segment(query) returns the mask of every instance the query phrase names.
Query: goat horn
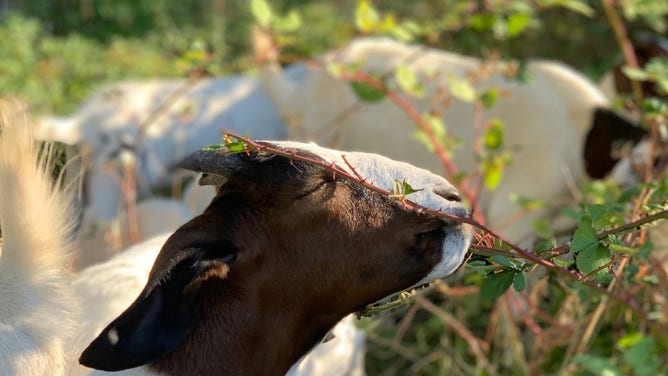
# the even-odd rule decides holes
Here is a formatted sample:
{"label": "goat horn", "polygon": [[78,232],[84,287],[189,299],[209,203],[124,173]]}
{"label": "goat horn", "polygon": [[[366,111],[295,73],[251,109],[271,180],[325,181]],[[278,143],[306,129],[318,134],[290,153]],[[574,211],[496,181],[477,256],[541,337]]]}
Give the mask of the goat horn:
{"label": "goat horn", "polygon": [[[241,166],[240,166],[237,154],[231,154],[223,149],[218,149],[214,150],[201,150],[194,153],[184,159],[178,166],[182,168],[224,178],[230,176],[240,170]],[[214,183],[213,182],[207,183],[208,184]]]}

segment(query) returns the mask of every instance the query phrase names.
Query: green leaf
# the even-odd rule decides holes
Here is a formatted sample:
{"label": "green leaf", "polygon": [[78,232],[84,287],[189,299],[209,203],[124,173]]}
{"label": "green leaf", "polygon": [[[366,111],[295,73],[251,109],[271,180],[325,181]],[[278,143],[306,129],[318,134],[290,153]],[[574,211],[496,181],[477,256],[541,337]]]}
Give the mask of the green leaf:
{"label": "green leaf", "polygon": [[221,148],[225,146],[225,144],[213,144],[202,148],[202,151],[213,151]]}
{"label": "green leaf", "polygon": [[661,364],[655,353],[656,346],[655,339],[651,337],[644,337],[629,347],[623,354],[625,362],[632,367],[636,376],[647,376],[656,374],[657,371]]}
{"label": "green leaf", "polygon": [[369,1],[363,0],[358,2],[355,13],[355,24],[357,29],[363,33],[369,33],[375,30],[380,21],[380,16],[379,14]]}
{"label": "green leaf", "polygon": [[360,100],[367,102],[376,102],[381,100],[385,98],[385,93],[368,84],[361,82],[351,82],[350,85],[354,92]]}
{"label": "green leaf", "polygon": [[273,28],[278,31],[285,32],[293,32],[298,30],[302,26],[302,22],[301,15],[297,12],[295,10],[291,10],[286,16],[278,18],[273,24]]}
{"label": "green leaf", "polygon": [[400,65],[395,72],[395,78],[400,87],[407,93],[414,97],[420,97],[424,96],[424,87],[420,82],[416,74],[410,69],[405,65]]}
{"label": "green leaf", "polygon": [[522,272],[518,271],[514,274],[513,281],[513,287],[515,291],[519,292],[524,290],[526,286],[526,282]]}
{"label": "green leaf", "polygon": [[480,164],[480,170],[482,174],[484,181],[485,186],[490,190],[496,189],[502,180],[505,167],[506,163],[504,159],[503,155],[495,155],[491,157],[483,160],[482,160]]}
{"label": "green leaf", "polygon": [[479,98],[485,108],[485,109],[489,109],[493,107],[496,103],[497,102],[500,95],[499,90],[498,90],[494,88],[487,90],[482,93]]}
{"label": "green leaf", "polygon": [[415,189],[408,183],[404,180],[400,182],[400,181],[395,179],[392,189],[390,191],[390,197],[403,197],[412,193],[414,193],[423,190],[421,189]]}
{"label": "green leaf", "polygon": [[246,146],[244,142],[240,141],[238,141],[234,142],[226,143],[225,146],[229,151],[234,152],[242,152],[246,150]]}
{"label": "green leaf", "polygon": [[501,255],[493,255],[491,259],[498,264],[509,267],[510,268],[515,268],[515,266],[509,258],[505,256]]}
{"label": "green leaf", "polygon": [[514,280],[515,270],[511,269],[507,269],[499,272],[488,275],[481,283],[480,294],[482,299],[489,300],[494,300],[500,296],[510,287]]}
{"label": "green leaf", "polygon": [[575,232],[570,246],[573,253],[577,253],[583,251],[587,251],[591,252],[595,251],[598,246],[598,238],[595,230],[593,227],[591,219],[587,216],[583,216],[580,220],[578,228]]}
{"label": "green leaf", "polygon": [[575,362],[581,365],[588,371],[597,376],[623,376],[624,373],[612,364],[611,358],[602,357],[594,355],[588,354],[578,354],[574,359]]}
{"label": "green leaf", "polygon": [[499,149],[502,146],[504,137],[504,129],[503,125],[500,120],[496,119],[491,119],[487,124],[484,135],[483,134],[484,145],[486,149],[494,151]]}
{"label": "green leaf", "polygon": [[[609,249],[604,246],[598,246],[593,249],[589,249],[582,250],[577,254],[576,261],[576,265],[583,274],[588,274],[597,269],[611,262],[611,254]],[[608,267],[600,270],[591,276],[592,279],[598,282],[603,283],[607,282],[611,277]]]}
{"label": "green leaf", "polygon": [[646,71],[640,69],[634,68],[632,68],[628,66],[623,66],[622,69],[623,73],[628,77],[633,80],[642,81],[647,80],[651,77],[650,76]]}
{"label": "green leaf", "polygon": [[256,21],[260,26],[267,27],[271,25],[273,18],[272,10],[266,0],[252,0],[250,5],[253,16]]}
{"label": "green leaf", "polygon": [[514,14],[509,16],[507,22],[507,35],[510,37],[514,37],[522,33],[526,28],[529,24],[530,16],[526,14]]}
{"label": "green leaf", "polygon": [[474,14],[470,19],[470,25],[472,29],[479,32],[488,31],[492,30],[497,20],[495,16],[488,14]]}
{"label": "green leaf", "polygon": [[462,101],[469,103],[473,102],[476,97],[476,93],[474,88],[471,83],[466,79],[460,79],[453,76],[449,76],[447,80],[451,92],[454,96]]}
{"label": "green leaf", "polygon": [[[427,125],[430,129],[437,141],[445,144],[446,138],[446,134],[447,136],[445,125],[440,117],[434,115],[429,113],[427,113],[422,116],[423,120]],[[412,133],[412,137],[425,145],[425,146],[430,152],[434,153],[435,149],[432,140],[423,129],[418,129]],[[445,151],[450,155],[449,150]]]}

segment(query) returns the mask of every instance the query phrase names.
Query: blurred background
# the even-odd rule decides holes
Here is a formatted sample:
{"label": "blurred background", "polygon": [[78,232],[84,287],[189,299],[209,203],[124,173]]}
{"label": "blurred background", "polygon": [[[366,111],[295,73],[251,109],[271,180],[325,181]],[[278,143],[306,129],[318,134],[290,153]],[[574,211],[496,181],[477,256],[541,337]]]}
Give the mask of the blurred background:
{"label": "blurred background", "polygon": [[[251,39],[252,25],[270,26],[281,49],[280,58],[283,64],[310,59],[339,46],[362,34],[384,34],[405,41],[479,57],[513,59],[521,62],[534,57],[564,62],[596,82],[623,58],[604,3],[616,11],[630,38],[642,30],[665,36],[667,28],[668,0],[537,0],[315,1],[180,0],[0,0],[0,96],[12,95],[30,104],[34,115],[65,115],[74,112],[82,101],[104,84],[147,78],[219,77],[235,73],[257,74]],[[431,286],[418,300],[375,318],[360,321],[367,332],[366,372],[371,375],[488,375],[533,374],[654,375],[667,370],[666,340],[648,335],[647,327],[637,322],[621,303],[604,312],[594,312],[596,305],[608,298],[564,277],[539,286],[541,309],[535,317],[527,318],[513,311],[523,301],[482,299],[477,295],[485,272],[467,272],[460,280]],[[593,314],[604,317],[587,336],[584,350],[572,333],[579,333]],[[656,292],[657,281],[634,279],[637,288]],[[563,330],[578,325],[578,331]],[[500,326],[504,316],[512,318]]]}
{"label": "blurred background", "polygon": [[[211,74],[218,75],[252,69],[249,26],[255,21],[248,2],[241,0],[178,1],[154,0],[0,0],[0,95],[16,95],[29,102],[37,113],[69,113],[93,90],[102,83],[144,77],[185,77],[195,65],[206,63]],[[596,80],[620,58],[619,49],[600,2],[572,0],[505,1],[430,0],[417,2],[375,1],[373,5],[382,13],[392,15],[398,23],[409,24],[415,41],[439,48],[480,56],[496,52],[505,57],[520,59],[539,57],[559,60],[569,64]],[[298,14],[287,27],[291,33],[287,52],[296,59],[315,55],[343,43],[360,32],[355,23],[356,1],[309,1],[283,0],[270,2],[276,14]],[[629,0],[623,2],[629,32],[645,28],[665,32],[665,1]]]}

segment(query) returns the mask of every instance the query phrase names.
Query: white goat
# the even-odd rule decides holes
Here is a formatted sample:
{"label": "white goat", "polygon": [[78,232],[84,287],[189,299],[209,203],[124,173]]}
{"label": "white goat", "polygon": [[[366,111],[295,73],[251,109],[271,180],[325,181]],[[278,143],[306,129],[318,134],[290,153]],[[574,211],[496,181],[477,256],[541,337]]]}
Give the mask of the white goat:
{"label": "white goat", "polygon": [[[402,203],[370,190],[340,174],[334,174],[323,167],[258,150],[231,155],[215,151],[200,152],[186,163],[206,173],[202,180],[217,184],[217,195],[205,212],[183,226],[168,239],[157,258],[145,288],[135,302],[97,337],[81,356],[82,364],[105,370],[121,370],[148,364],[135,371],[150,374],[283,374],[334,325],[347,314],[392,293],[448,275],[458,267],[470,242],[470,228],[456,221],[439,219],[406,208]],[[392,187],[396,179],[406,179],[413,187],[423,189],[407,197],[419,204],[461,217],[467,215],[456,190],[444,179],[420,169],[371,154],[341,152],[306,144],[273,142],[264,145],[312,158],[362,177],[368,182],[383,187]]]}
{"label": "white goat", "polygon": [[[282,139],[286,135],[283,124],[271,103],[260,88],[256,79],[240,76],[232,76],[218,79],[204,79],[193,82],[183,80],[130,82],[113,85],[99,91],[86,101],[76,113],[66,118],[46,118],[39,121],[37,134],[40,139],[58,141],[71,146],[68,157],[77,157],[81,151],[84,166],[83,215],[79,233],[91,239],[90,243],[99,243],[110,222],[116,218],[123,204],[119,180],[130,171],[137,179],[140,198],[155,186],[170,182],[173,167],[184,157],[205,145],[220,142],[222,129],[259,138]],[[292,70],[292,74],[299,75],[298,70]],[[78,170],[74,164],[69,170]]]}
{"label": "white goat", "polygon": [[[561,198],[569,199],[568,181],[576,182],[583,177],[582,147],[586,133],[593,122],[612,118],[598,115],[597,109],[609,107],[607,99],[594,84],[572,69],[562,64],[546,61],[531,61],[525,66],[530,82],[524,83],[503,77],[500,73],[475,80],[475,88],[480,91],[494,87],[511,93],[509,97],[501,97],[493,108],[484,112],[484,121],[497,118],[505,125],[504,144],[513,154],[512,164],[506,168],[502,182],[494,192],[484,191],[479,203],[489,224],[513,241],[531,240],[531,222],[543,216],[545,211],[535,211],[517,221],[519,207],[511,202],[510,195],[515,194],[553,204]],[[439,172],[444,171],[440,161],[412,136],[417,126],[399,107],[386,98],[377,102],[363,103],[356,97],[349,84],[331,76],[326,69],[312,69],[303,78],[295,80],[281,72],[276,64],[269,63],[260,68],[263,85],[287,123],[290,138],[316,136],[318,143],[332,144],[345,149],[375,152]],[[463,80],[470,74],[491,66],[493,71],[506,71],[505,63],[485,63],[476,58],[402,43],[382,38],[361,38],[337,50],[324,55],[321,60],[323,65],[331,63],[356,64],[365,72],[380,75],[393,72],[401,65],[406,65],[423,79],[426,95],[421,99],[408,99],[421,113],[430,110],[439,88],[446,88],[451,78]],[[444,106],[443,117],[449,135],[461,140],[461,148],[454,152],[454,161],[460,171],[474,171],[478,163],[474,157],[474,110],[471,104],[454,99],[450,105]]]}
{"label": "white goat", "polygon": [[68,237],[72,229],[71,195],[52,184],[46,151],[39,159],[38,147],[33,141],[30,124],[24,110],[11,100],[0,100],[0,220],[3,235],[0,262],[0,369],[2,374],[39,376],[66,374],[72,349],[68,346],[76,332],[77,306],[68,287],[68,274],[66,267],[71,247]]}

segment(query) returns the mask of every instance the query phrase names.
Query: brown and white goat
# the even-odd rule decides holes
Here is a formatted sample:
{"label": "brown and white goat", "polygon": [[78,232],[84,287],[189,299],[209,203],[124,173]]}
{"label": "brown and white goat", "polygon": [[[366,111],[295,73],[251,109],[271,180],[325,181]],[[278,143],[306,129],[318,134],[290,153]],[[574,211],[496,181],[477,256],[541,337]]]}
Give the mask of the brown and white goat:
{"label": "brown and white goat", "polygon": [[[188,167],[206,173],[202,180],[217,185],[217,195],[203,213],[178,229],[166,242],[157,258],[146,286],[135,302],[100,334],[83,353],[79,361],[86,366],[104,370],[120,370],[146,365],[136,371],[164,375],[174,374],[281,375],[314,346],[344,316],[396,292],[446,276],[458,268],[470,243],[470,227],[455,220],[439,218],[409,209],[402,202],[368,189],[358,182],[319,166],[264,151],[227,155],[217,151],[201,151],[186,162]],[[419,190],[406,198],[421,205],[460,217],[467,215],[456,190],[444,179],[427,171],[373,154],[347,153],[299,143],[275,142],[267,145],[335,165],[379,187],[388,188],[403,179]]]}

